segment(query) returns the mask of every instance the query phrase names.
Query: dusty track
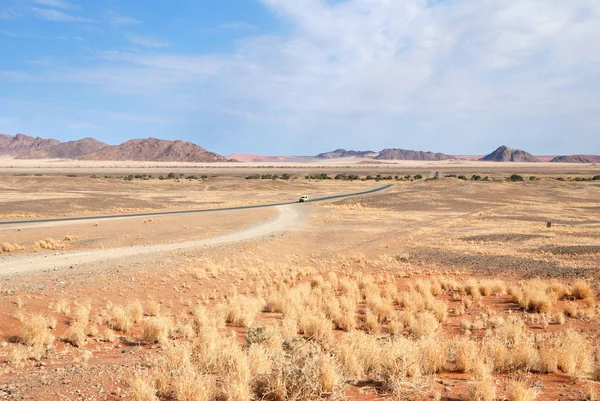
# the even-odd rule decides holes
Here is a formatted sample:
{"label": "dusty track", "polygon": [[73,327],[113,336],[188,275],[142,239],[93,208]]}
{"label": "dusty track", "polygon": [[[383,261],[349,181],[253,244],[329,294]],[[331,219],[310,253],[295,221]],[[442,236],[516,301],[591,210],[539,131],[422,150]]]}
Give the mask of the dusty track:
{"label": "dusty track", "polygon": [[[223,245],[255,239],[290,229],[300,222],[304,205],[292,201],[278,204],[260,205],[219,209],[127,215],[66,219],[51,219],[0,223],[9,226],[14,223],[41,226],[60,224],[68,224],[91,220],[108,219],[118,219],[153,216],[166,216],[179,214],[251,209],[270,207],[276,207],[279,215],[265,223],[254,225],[236,232],[211,238],[162,244],[109,248],[86,251],[62,252],[50,255],[48,253],[28,255],[16,255],[7,260],[3,260],[0,266],[0,276],[44,270],[51,270],[124,258],[194,248]],[[377,192],[390,188],[391,184],[366,191],[322,197],[311,200],[313,202],[350,197]]]}
{"label": "dusty track", "polygon": [[278,206],[278,215],[265,223],[255,225],[239,231],[211,238],[173,243],[127,247],[123,247],[73,252],[62,252],[50,255],[46,253],[29,255],[19,255],[3,261],[0,267],[0,275],[7,275],[44,270],[50,270],[123,258],[202,247],[223,245],[255,239],[290,229],[299,222],[302,213],[297,206],[289,205],[285,206]]}
{"label": "dusty track", "polygon": [[[297,204],[296,201],[283,202],[257,205],[252,205],[231,207],[190,210],[183,210],[164,212],[154,212],[131,214],[82,217],[59,218],[27,220],[0,221],[0,226],[7,226],[29,224],[36,224],[40,226],[44,226],[48,224],[56,224],[82,222],[93,220],[122,219],[145,217],[156,217],[174,215],[191,214],[212,212],[256,209],[285,206]],[[362,195],[370,194],[382,191],[393,186],[389,184],[384,186],[364,191],[349,193],[325,196],[312,199],[306,202],[315,202],[345,198]]]}

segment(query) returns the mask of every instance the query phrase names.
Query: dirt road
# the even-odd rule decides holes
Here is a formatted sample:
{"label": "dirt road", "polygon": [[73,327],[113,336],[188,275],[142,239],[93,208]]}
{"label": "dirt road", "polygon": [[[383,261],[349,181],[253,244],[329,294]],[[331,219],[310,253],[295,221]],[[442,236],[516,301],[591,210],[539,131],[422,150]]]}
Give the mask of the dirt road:
{"label": "dirt road", "polygon": [[173,243],[139,246],[102,249],[89,251],[67,252],[58,252],[54,254],[43,253],[24,255],[13,255],[9,258],[4,259],[0,264],[0,276],[44,270],[50,270],[123,258],[137,256],[195,248],[206,246],[216,246],[251,240],[287,230],[292,228],[301,221],[304,205],[295,205],[276,206],[278,213],[276,217],[270,218],[267,222],[248,227],[239,231],[211,238]]}

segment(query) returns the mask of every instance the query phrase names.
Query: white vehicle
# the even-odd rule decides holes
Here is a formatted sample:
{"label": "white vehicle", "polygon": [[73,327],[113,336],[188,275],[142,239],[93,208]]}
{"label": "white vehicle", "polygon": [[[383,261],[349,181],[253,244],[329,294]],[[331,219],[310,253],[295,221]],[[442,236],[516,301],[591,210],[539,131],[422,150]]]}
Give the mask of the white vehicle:
{"label": "white vehicle", "polygon": [[299,199],[300,204],[301,203],[306,202],[310,199],[309,198],[307,195],[302,195]]}

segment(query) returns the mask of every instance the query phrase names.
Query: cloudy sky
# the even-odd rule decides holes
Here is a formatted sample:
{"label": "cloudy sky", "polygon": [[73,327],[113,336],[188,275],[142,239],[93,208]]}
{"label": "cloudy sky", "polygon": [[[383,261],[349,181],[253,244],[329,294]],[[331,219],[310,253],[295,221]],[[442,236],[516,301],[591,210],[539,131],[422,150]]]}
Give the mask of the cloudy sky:
{"label": "cloudy sky", "polygon": [[541,154],[600,153],[600,2],[596,0],[184,0],[173,1],[1,0],[0,11],[0,131],[69,140],[91,136],[112,144],[139,137],[189,140],[219,153],[312,154],[340,147],[378,150],[386,146],[460,154],[484,154],[503,144]]}

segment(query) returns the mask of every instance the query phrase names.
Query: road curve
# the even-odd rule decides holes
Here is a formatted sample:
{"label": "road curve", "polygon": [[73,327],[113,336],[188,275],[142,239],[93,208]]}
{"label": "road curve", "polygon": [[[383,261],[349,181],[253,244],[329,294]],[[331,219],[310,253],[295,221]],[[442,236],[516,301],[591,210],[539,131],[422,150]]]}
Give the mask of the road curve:
{"label": "road curve", "polygon": [[[191,214],[224,211],[229,211],[264,208],[283,206],[297,204],[297,201],[282,202],[267,204],[205,209],[161,212],[153,212],[133,214],[110,215],[100,216],[75,217],[26,220],[0,221],[0,226],[20,225],[27,224],[46,223],[69,222],[92,220],[122,219],[127,218],[150,217],[154,217],[185,214]],[[328,200],[344,198],[379,192],[392,187],[392,183],[384,186],[364,191],[326,196],[315,198],[308,201],[310,203],[318,202]]]}
{"label": "road curve", "polygon": [[[0,258],[0,276],[46,270],[53,270],[117,259],[203,247],[223,245],[246,241],[263,237],[292,228],[298,223],[301,218],[298,207],[301,206],[296,202],[285,202],[278,204],[263,205],[192,211],[186,211],[190,213],[224,210],[235,210],[270,207],[277,207],[278,215],[264,223],[253,225],[238,231],[210,238],[171,243],[110,248],[81,251],[50,253],[41,253],[20,255],[16,254],[5,258]],[[381,191],[392,186],[388,185],[367,191],[340,195],[335,195],[313,199],[312,202],[355,196]],[[168,212],[166,213],[157,213],[130,215],[124,215],[119,217],[138,217],[164,215],[181,214],[187,212]],[[34,220],[29,223],[38,223],[60,221],[69,221],[72,219],[50,219],[48,220]],[[103,216],[102,218],[115,218],[115,216]],[[80,217],[72,220],[81,220]],[[99,219],[91,217],[86,219]]]}

